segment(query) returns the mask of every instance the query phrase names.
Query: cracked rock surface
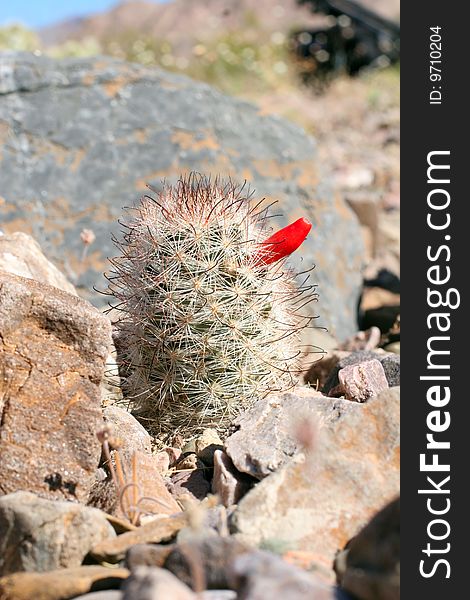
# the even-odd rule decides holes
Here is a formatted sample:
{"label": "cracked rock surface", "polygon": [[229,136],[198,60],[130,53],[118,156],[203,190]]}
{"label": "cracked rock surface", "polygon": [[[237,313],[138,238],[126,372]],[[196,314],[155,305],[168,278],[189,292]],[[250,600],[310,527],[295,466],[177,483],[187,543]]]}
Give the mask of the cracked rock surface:
{"label": "cracked rock surface", "polygon": [[111,340],[111,326],[109,320],[86,301],[46,284],[6,273],[0,273],[0,496],[20,490],[28,490],[46,498],[86,502],[102,450],[95,434],[103,425],[100,403],[100,387]]}

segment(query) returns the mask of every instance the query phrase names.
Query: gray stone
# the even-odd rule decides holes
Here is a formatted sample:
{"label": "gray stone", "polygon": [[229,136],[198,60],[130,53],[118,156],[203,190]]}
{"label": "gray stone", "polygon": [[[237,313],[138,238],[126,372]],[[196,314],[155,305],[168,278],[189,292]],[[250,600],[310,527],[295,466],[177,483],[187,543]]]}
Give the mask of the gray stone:
{"label": "gray stone", "polygon": [[238,503],[239,501],[255,483],[255,479],[239,472],[234,466],[229,456],[224,452],[220,450],[216,450],[214,454],[214,472],[212,482],[212,489],[213,493],[217,494],[221,503],[226,507],[228,507]]}
{"label": "gray stone", "polygon": [[[225,96],[207,85],[164,71],[103,57],[58,60],[24,53],[8,53],[1,56],[0,117],[6,132],[0,164],[0,177],[4,202],[0,207],[0,215],[6,233],[19,228],[37,238],[46,253],[87,298],[100,305],[106,300],[91,291],[94,284],[99,290],[107,287],[101,273],[107,268],[106,257],[115,254],[110,233],[118,234],[122,207],[130,205],[145,191],[147,182],[159,188],[164,177],[172,183],[184,172],[195,170],[206,174],[230,176],[236,181],[247,180],[260,198],[279,201],[279,211],[286,216],[275,219],[274,227],[280,227],[304,215],[314,223],[314,229],[300,250],[293,255],[293,262],[303,270],[317,264],[312,282],[318,284],[320,302],[310,306],[307,312],[321,315],[322,323],[343,339],[356,331],[356,309],[361,286],[361,270],[364,254],[359,224],[354,213],[323,178],[316,154],[315,142],[297,126],[279,117],[262,115],[255,105]],[[92,230],[97,238],[84,258],[80,233],[84,228]],[[315,344],[314,331],[310,343]]]}
{"label": "gray stone", "polygon": [[360,600],[399,600],[400,596],[400,502],[398,498],[386,506],[348,543],[347,548],[336,557],[335,566],[339,584],[352,595]]}
{"label": "gray stone", "polygon": [[195,538],[193,533],[193,539],[189,539],[176,545],[165,560],[164,567],[169,570],[181,581],[190,587],[195,587],[194,576],[194,570],[197,569],[201,580],[201,586],[208,589],[229,588],[228,574],[231,564],[239,555],[247,552],[249,548],[245,545],[231,536],[223,537],[215,535],[211,535],[200,538]]}
{"label": "gray stone", "polygon": [[[327,380],[322,389],[323,393],[328,395],[339,383],[338,374],[340,370],[348,366],[375,359],[382,363],[389,387],[395,387],[399,381],[399,367],[400,357],[396,358],[397,355],[387,353],[382,350],[374,351],[364,351],[360,351],[352,352],[345,356],[341,356],[340,360],[333,367]],[[383,363],[385,360],[385,366]]]}
{"label": "gray stone", "polygon": [[165,599],[172,600],[197,600],[197,595],[192,592],[190,588],[178,580],[173,574],[166,570],[155,567],[137,566],[122,586],[123,596],[122,600],[161,600]]}
{"label": "gray stone", "polygon": [[104,365],[112,342],[110,321],[87,301],[52,286],[18,276],[0,272],[0,409],[0,495],[20,490],[28,490],[52,499],[69,499],[86,502],[95,476],[102,450],[96,434],[103,426],[100,385],[103,379]]}
{"label": "gray stone", "polygon": [[231,565],[230,580],[230,587],[237,591],[237,599],[242,600],[261,600],[283,598],[291,600],[303,600],[310,598],[317,600],[339,600],[345,597],[333,587],[324,583],[308,573],[283,561],[279,556],[263,551],[257,551],[244,554],[236,558]]}
{"label": "gray stone", "polygon": [[299,550],[315,553],[331,565],[335,554],[385,503],[397,495],[399,488],[399,388],[391,388],[362,404],[346,400],[312,396],[321,423],[316,443],[310,453],[299,453],[275,472],[261,481],[245,495],[232,515],[231,528],[244,543],[282,549],[282,551]]}
{"label": "gray stone", "polygon": [[315,417],[316,413],[317,400],[321,402],[322,394],[305,388],[297,388],[294,394],[290,392],[279,395],[271,395],[259,401],[249,410],[242,414],[234,420],[233,425],[239,429],[225,440],[225,450],[238,471],[245,473],[257,479],[263,479],[284,465],[297,452],[299,444],[295,437],[295,430],[300,418],[309,415]]}
{"label": "gray stone", "polygon": [[29,492],[18,492],[0,497],[0,575],[5,575],[19,571],[36,571],[41,572],[70,567],[78,567],[94,545],[106,539],[117,536],[101,511],[74,503],[45,500]]}
{"label": "gray stone", "polygon": [[385,356],[381,359],[381,363],[385,373],[388,382],[390,387],[400,386],[400,354],[390,353]]}

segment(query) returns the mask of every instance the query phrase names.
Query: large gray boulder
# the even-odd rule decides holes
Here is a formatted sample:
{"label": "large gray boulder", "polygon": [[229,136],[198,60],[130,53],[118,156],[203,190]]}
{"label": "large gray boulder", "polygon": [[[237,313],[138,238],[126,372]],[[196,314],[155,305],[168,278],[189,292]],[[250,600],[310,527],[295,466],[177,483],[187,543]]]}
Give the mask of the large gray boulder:
{"label": "large gray boulder", "polygon": [[[258,197],[279,201],[277,212],[283,212],[274,227],[306,215],[314,224],[314,229],[296,257],[297,266],[306,269],[316,264],[311,281],[317,284],[321,302],[311,307],[310,314],[321,314],[321,321],[340,339],[356,331],[355,314],[360,287],[363,250],[357,219],[341,198],[334,194],[322,178],[313,140],[298,127],[281,118],[261,115],[257,106],[225,96],[209,86],[175,74],[103,57],[58,60],[22,53],[0,54],[0,137],[3,147],[0,157],[1,202],[0,217],[7,232],[22,231],[32,234],[47,254],[78,288],[81,294],[98,306],[107,300],[93,291],[93,285],[105,290],[106,284],[102,274],[107,267],[106,257],[115,254],[110,235],[119,232],[118,220],[124,206],[132,205],[146,190],[146,183],[159,187],[163,178],[173,182],[181,173],[192,170],[248,182]],[[82,229],[91,229],[97,237],[84,254]]]}

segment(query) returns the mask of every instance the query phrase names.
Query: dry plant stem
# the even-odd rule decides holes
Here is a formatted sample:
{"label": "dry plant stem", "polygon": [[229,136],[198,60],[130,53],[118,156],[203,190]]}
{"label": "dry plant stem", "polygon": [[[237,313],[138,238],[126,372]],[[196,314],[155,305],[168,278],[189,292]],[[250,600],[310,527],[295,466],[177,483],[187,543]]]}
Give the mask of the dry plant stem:
{"label": "dry plant stem", "polygon": [[110,452],[108,440],[104,439],[102,442],[103,451],[105,455],[107,465],[111,474],[112,480],[115,486],[117,491],[119,491],[120,486],[114,467]]}
{"label": "dry plant stem", "polygon": [[140,494],[140,489],[137,483],[131,482],[123,486],[119,491],[119,501],[121,509],[123,513],[128,519],[132,525],[137,525],[139,520],[140,512],[136,507],[136,504],[131,504],[129,501],[127,508],[124,503],[124,499],[127,491],[130,489],[137,490]]}
{"label": "dry plant stem", "polygon": [[[132,457],[132,482],[137,484],[137,463],[136,454],[137,453],[133,452]],[[133,507],[138,507],[138,498],[138,490],[137,486],[133,486]],[[138,511],[136,509],[132,520],[132,524],[136,524],[139,517]]]}
{"label": "dry plant stem", "polygon": [[203,559],[198,553],[196,549],[185,543],[180,543],[180,549],[182,554],[186,558],[191,576],[193,591],[199,596],[205,589],[206,585],[206,581],[204,569]]}
{"label": "dry plant stem", "polygon": [[[114,455],[116,467],[116,472],[119,483],[118,492],[123,499],[124,497],[123,490],[126,486],[126,480],[122,466],[121,459],[118,451],[116,450]],[[124,513],[127,514],[131,507],[128,507],[127,511],[123,510]]]}

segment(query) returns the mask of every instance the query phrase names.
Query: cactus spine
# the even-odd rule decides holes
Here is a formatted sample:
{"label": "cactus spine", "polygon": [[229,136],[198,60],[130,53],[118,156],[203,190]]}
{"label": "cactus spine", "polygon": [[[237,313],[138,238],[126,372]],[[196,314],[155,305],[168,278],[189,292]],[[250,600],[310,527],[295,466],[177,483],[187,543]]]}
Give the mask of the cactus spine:
{"label": "cactus spine", "polygon": [[175,186],[166,185],[154,198],[147,195],[129,212],[122,241],[114,241],[122,255],[111,260],[113,268],[108,291],[119,301],[117,308],[122,312],[118,324],[120,344],[126,351],[121,365],[127,374],[124,385],[126,397],[152,421],[152,428],[158,432],[192,434],[209,425],[224,428],[235,415],[269,392],[287,389],[295,384],[298,373],[299,331],[312,320],[299,315],[298,310],[312,295],[312,286],[295,284],[295,275],[284,263],[282,246],[286,241],[277,234],[268,238],[267,210],[254,203],[244,187],[192,174],[180,179]]}

